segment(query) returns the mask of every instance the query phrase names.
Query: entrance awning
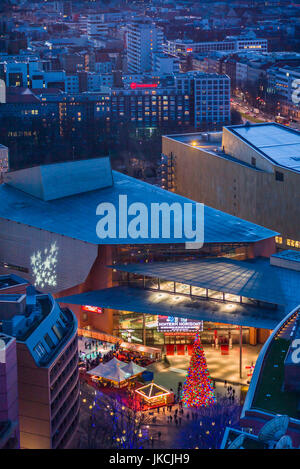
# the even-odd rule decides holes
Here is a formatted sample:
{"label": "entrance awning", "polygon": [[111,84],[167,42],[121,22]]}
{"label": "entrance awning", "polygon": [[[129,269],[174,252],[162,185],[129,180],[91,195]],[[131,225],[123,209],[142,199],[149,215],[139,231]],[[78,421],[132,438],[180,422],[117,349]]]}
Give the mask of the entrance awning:
{"label": "entrance awning", "polygon": [[61,303],[97,306],[117,310],[148,314],[180,317],[211,322],[262,328],[273,329],[284,316],[284,311],[263,309],[245,304],[235,303],[226,303],[203,299],[187,297],[160,291],[150,291],[142,289],[124,286],[109,288],[64,297],[56,300]]}

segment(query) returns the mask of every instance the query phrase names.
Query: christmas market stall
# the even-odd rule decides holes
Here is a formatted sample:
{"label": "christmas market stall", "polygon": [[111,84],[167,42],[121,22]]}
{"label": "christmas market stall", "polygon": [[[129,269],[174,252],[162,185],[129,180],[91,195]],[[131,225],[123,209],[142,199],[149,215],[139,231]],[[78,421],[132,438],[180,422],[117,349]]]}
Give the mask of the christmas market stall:
{"label": "christmas market stall", "polygon": [[163,387],[152,382],[135,390],[136,395],[137,399],[149,409],[167,405],[170,405],[174,403],[174,393],[164,388]]}
{"label": "christmas market stall", "polygon": [[114,358],[109,361],[105,363],[101,363],[93,369],[87,372],[87,374],[91,375],[93,381],[96,381],[104,386],[108,384],[114,387],[119,387],[119,388],[127,386],[129,381],[141,375],[146,369],[137,365],[133,362],[127,363],[121,361],[114,357]]}

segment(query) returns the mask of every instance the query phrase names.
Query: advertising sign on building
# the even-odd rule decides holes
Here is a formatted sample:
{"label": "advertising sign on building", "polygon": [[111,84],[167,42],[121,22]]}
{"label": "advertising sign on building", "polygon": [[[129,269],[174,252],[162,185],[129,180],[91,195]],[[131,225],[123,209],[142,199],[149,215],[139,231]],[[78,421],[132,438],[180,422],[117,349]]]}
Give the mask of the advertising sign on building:
{"label": "advertising sign on building", "polygon": [[166,316],[158,315],[158,331],[167,333],[168,332],[194,332],[198,330],[203,331],[203,321],[197,321],[192,319],[184,318],[180,318],[172,316]]}

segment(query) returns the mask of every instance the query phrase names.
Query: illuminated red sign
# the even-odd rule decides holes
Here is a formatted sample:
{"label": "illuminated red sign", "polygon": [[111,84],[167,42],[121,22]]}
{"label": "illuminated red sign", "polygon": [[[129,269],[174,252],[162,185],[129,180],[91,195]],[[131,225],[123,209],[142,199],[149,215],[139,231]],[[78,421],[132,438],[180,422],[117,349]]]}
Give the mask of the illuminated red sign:
{"label": "illuminated red sign", "polygon": [[99,307],[87,305],[82,305],[82,310],[84,311],[91,312],[99,314],[102,314],[103,313],[103,309]]}
{"label": "illuminated red sign", "polygon": [[187,47],[186,52],[193,52],[193,48],[188,48]]}
{"label": "illuminated red sign", "polygon": [[130,88],[132,89],[145,88],[157,88],[158,85],[156,83],[148,84],[140,84],[133,82],[130,84]]}

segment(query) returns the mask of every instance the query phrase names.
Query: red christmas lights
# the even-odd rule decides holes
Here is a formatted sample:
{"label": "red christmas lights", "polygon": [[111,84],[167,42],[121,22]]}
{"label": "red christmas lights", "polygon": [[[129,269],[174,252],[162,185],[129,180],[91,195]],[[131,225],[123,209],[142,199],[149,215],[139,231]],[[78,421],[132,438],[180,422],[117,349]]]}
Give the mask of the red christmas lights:
{"label": "red christmas lights", "polygon": [[210,378],[204,353],[200,338],[200,335],[198,331],[195,338],[193,354],[191,358],[190,365],[185,383],[183,384],[182,402],[185,407],[197,407],[213,405],[216,401],[212,382]]}

